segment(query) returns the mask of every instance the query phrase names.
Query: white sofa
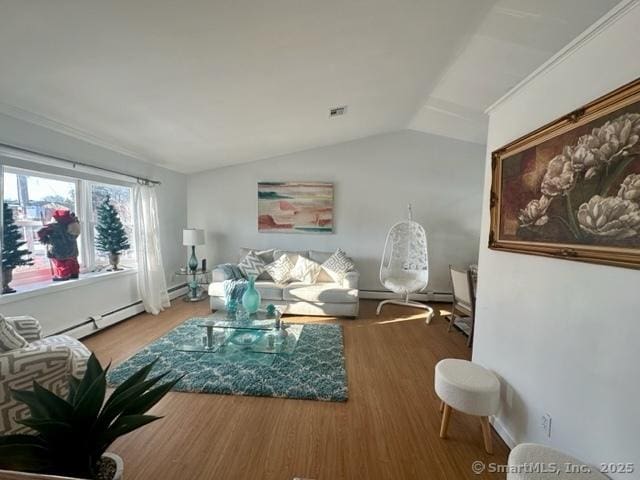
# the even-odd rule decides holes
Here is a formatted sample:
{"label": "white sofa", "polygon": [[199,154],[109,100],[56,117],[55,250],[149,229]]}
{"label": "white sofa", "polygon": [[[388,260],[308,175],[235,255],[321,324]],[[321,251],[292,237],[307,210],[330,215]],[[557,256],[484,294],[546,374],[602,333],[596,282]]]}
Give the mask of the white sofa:
{"label": "white sofa", "polygon": [[[300,282],[291,282],[285,285],[278,285],[265,273],[257,279],[255,285],[261,296],[263,305],[272,304],[285,307],[284,313],[300,315],[348,317],[357,317],[359,306],[359,292],[358,287],[359,273],[354,270],[346,273],[342,283],[335,283],[329,275],[322,271],[314,285]],[[209,286],[210,305],[212,310],[225,309],[225,292],[224,288],[225,274],[222,269],[214,269],[212,273],[212,282]],[[286,252],[302,255],[321,264],[329,258],[334,252],[306,251]],[[254,250],[267,264],[274,260],[274,249],[262,251]],[[237,260],[240,261],[251,249],[242,248]]]}

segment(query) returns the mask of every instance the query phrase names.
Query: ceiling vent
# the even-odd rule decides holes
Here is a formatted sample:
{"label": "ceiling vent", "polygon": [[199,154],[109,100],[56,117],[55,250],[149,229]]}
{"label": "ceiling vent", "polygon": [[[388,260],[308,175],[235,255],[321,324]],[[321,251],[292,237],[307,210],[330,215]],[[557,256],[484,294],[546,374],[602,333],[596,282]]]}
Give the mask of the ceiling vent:
{"label": "ceiling vent", "polygon": [[338,106],[340,107],[335,107],[330,109],[330,118],[344,115],[346,113],[347,107],[348,106]]}

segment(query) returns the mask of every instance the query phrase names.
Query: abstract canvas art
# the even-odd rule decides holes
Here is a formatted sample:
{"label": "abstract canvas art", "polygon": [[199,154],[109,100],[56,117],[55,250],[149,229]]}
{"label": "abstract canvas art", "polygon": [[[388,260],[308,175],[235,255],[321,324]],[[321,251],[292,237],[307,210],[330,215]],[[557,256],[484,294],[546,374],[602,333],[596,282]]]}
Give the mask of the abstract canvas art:
{"label": "abstract canvas art", "polygon": [[333,233],[333,184],[318,182],[259,182],[258,187],[258,232],[279,233]]}
{"label": "abstract canvas art", "polygon": [[492,220],[489,248],[636,268],[640,268],[640,79],[629,84],[493,152],[492,159],[493,178],[491,196],[491,213]]}

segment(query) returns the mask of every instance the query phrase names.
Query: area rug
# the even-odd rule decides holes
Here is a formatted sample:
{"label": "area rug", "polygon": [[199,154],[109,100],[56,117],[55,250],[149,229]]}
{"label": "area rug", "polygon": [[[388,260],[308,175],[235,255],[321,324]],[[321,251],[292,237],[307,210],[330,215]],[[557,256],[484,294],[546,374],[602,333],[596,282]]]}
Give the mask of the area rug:
{"label": "area rug", "polygon": [[152,373],[171,372],[166,379],[185,375],[172,389],[177,391],[239,395],[278,397],[327,401],[347,401],[348,395],[345,365],[342,326],[332,324],[289,324],[291,329],[298,332],[299,339],[292,353],[278,355],[250,353],[235,358],[221,357],[215,353],[189,352],[179,351],[180,345],[202,339],[203,328],[197,325],[202,322],[202,318],[191,318],[162,337],[147,346],[109,372],[108,377],[109,385],[115,387],[143,366],[158,358]]}

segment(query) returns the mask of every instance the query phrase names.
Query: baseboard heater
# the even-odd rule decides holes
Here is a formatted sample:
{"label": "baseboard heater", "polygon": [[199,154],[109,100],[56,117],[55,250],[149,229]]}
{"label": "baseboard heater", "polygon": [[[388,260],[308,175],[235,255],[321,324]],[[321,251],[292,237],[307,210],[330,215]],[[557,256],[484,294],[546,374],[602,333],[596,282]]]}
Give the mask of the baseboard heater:
{"label": "baseboard heater", "polygon": [[[423,292],[425,293],[410,294],[410,299],[423,302],[434,302],[451,303],[453,300],[453,296],[451,292]],[[386,290],[360,290],[359,295],[361,299],[377,299],[382,300],[395,298],[399,298],[399,294],[394,293]]]}
{"label": "baseboard heater", "polygon": [[[144,311],[142,300],[129,305],[124,306],[104,314],[91,316],[85,321],[81,323],[57,332],[54,334],[66,334],[77,338],[81,338],[90,335],[110,326],[132,317]],[[436,302],[451,303],[453,298],[452,294],[448,292],[426,292],[411,295],[411,299],[426,302]],[[361,299],[377,299],[381,300],[394,298],[398,298],[398,295],[388,291],[376,290],[360,290],[359,294]],[[171,300],[186,294],[188,289],[186,284],[171,287],[169,290],[169,296]]]}
{"label": "baseboard heater", "polygon": [[[54,334],[66,334],[79,339],[97,332],[101,330],[145,311],[141,300],[132,304],[122,307],[104,314],[100,314],[91,316],[85,321],[81,323],[57,332]],[[187,293],[187,284],[172,287],[168,291],[170,300],[172,300]]]}

